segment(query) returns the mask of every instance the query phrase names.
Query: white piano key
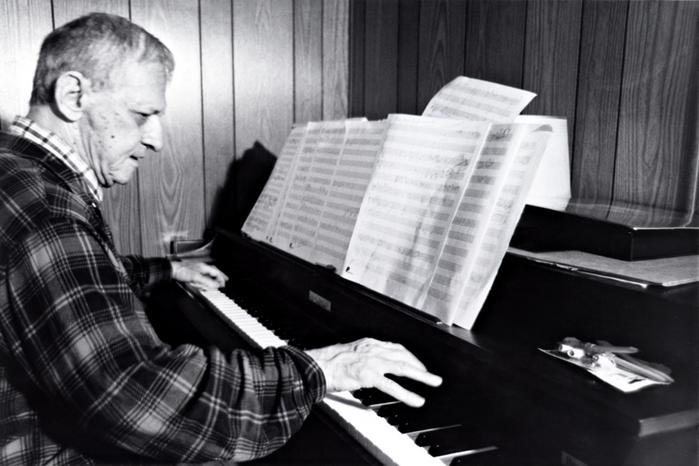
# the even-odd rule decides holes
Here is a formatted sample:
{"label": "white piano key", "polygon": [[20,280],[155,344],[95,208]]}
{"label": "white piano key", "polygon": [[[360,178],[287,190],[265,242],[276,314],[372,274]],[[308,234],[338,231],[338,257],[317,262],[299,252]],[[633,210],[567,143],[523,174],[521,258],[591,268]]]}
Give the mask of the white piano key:
{"label": "white piano key", "polygon": [[[385,464],[401,466],[444,466],[445,462],[430,455],[427,450],[415,444],[409,436],[401,433],[371,409],[365,406],[349,392],[331,393],[320,403],[321,408],[337,421],[357,440]],[[217,290],[192,290],[202,297],[233,327],[253,344],[261,348],[285,346],[287,343],[262,324],[223,293]]]}

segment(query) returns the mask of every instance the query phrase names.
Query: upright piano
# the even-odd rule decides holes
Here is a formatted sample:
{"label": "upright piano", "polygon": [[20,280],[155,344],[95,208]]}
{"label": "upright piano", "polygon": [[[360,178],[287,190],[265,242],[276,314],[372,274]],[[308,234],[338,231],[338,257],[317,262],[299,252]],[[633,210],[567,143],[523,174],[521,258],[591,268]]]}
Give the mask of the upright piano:
{"label": "upright piano", "polygon": [[[153,290],[147,312],[164,340],[218,346],[224,350],[246,345],[254,349],[259,330],[267,328],[274,338],[305,349],[367,337],[399,342],[417,355],[431,371],[444,377],[443,386],[434,389],[403,381],[428,399],[421,409],[410,408],[372,390],[362,390],[319,404],[301,430],[281,450],[256,464],[371,464],[538,465],[634,465],[699,465],[699,285],[693,284],[665,289],[643,288],[582,275],[508,254],[472,331],[440,324],[425,314],[344,279],[331,270],[301,260],[236,233],[218,231],[211,253],[216,264],[231,278],[219,297],[200,295],[172,283]],[[643,359],[664,364],[671,369],[674,382],[625,395],[581,369],[544,354],[538,348],[551,348],[568,335],[587,341],[603,340],[639,348]],[[248,321],[254,324],[252,332],[243,328]]]}

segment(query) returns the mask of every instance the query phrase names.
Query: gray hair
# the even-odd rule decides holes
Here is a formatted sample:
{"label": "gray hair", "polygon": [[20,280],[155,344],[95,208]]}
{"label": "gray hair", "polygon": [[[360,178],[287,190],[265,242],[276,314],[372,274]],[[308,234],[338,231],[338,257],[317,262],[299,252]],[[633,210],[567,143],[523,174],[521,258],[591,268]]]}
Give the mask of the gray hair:
{"label": "gray hair", "polygon": [[67,23],[51,32],[44,40],[41,47],[33,84],[30,105],[49,104],[53,102],[53,95],[56,81],[61,74],[67,71],[78,71],[91,80],[94,89],[98,90],[112,85],[111,74],[113,70],[118,68],[128,60],[133,60],[139,63],[158,63],[162,65],[169,79],[174,67],[174,59],[169,49],[157,38],[139,26],[122,17],[101,13],[90,13]]}

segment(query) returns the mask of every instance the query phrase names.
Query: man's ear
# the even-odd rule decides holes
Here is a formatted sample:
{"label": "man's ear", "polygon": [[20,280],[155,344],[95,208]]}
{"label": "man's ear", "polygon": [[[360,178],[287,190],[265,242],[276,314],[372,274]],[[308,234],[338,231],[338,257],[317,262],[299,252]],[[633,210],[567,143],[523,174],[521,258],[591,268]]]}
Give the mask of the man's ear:
{"label": "man's ear", "polygon": [[61,74],[56,81],[54,96],[55,107],[59,114],[62,118],[71,122],[77,122],[82,116],[85,108],[86,96],[89,92],[91,83],[82,73],[75,71],[68,71]]}

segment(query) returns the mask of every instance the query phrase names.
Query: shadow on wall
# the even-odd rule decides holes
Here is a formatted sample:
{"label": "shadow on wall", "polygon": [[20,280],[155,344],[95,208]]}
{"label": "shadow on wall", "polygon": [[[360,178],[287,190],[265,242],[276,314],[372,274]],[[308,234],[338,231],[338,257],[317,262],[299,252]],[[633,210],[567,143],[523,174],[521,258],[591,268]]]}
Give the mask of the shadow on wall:
{"label": "shadow on wall", "polygon": [[245,150],[242,157],[233,161],[229,166],[223,186],[217,192],[213,205],[209,223],[205,236],[206,240],[217,228],[232,232],[238,232],[244,223],[249,213],[252,209],[275,165],[277,157],[256,140],[251,148]]}

